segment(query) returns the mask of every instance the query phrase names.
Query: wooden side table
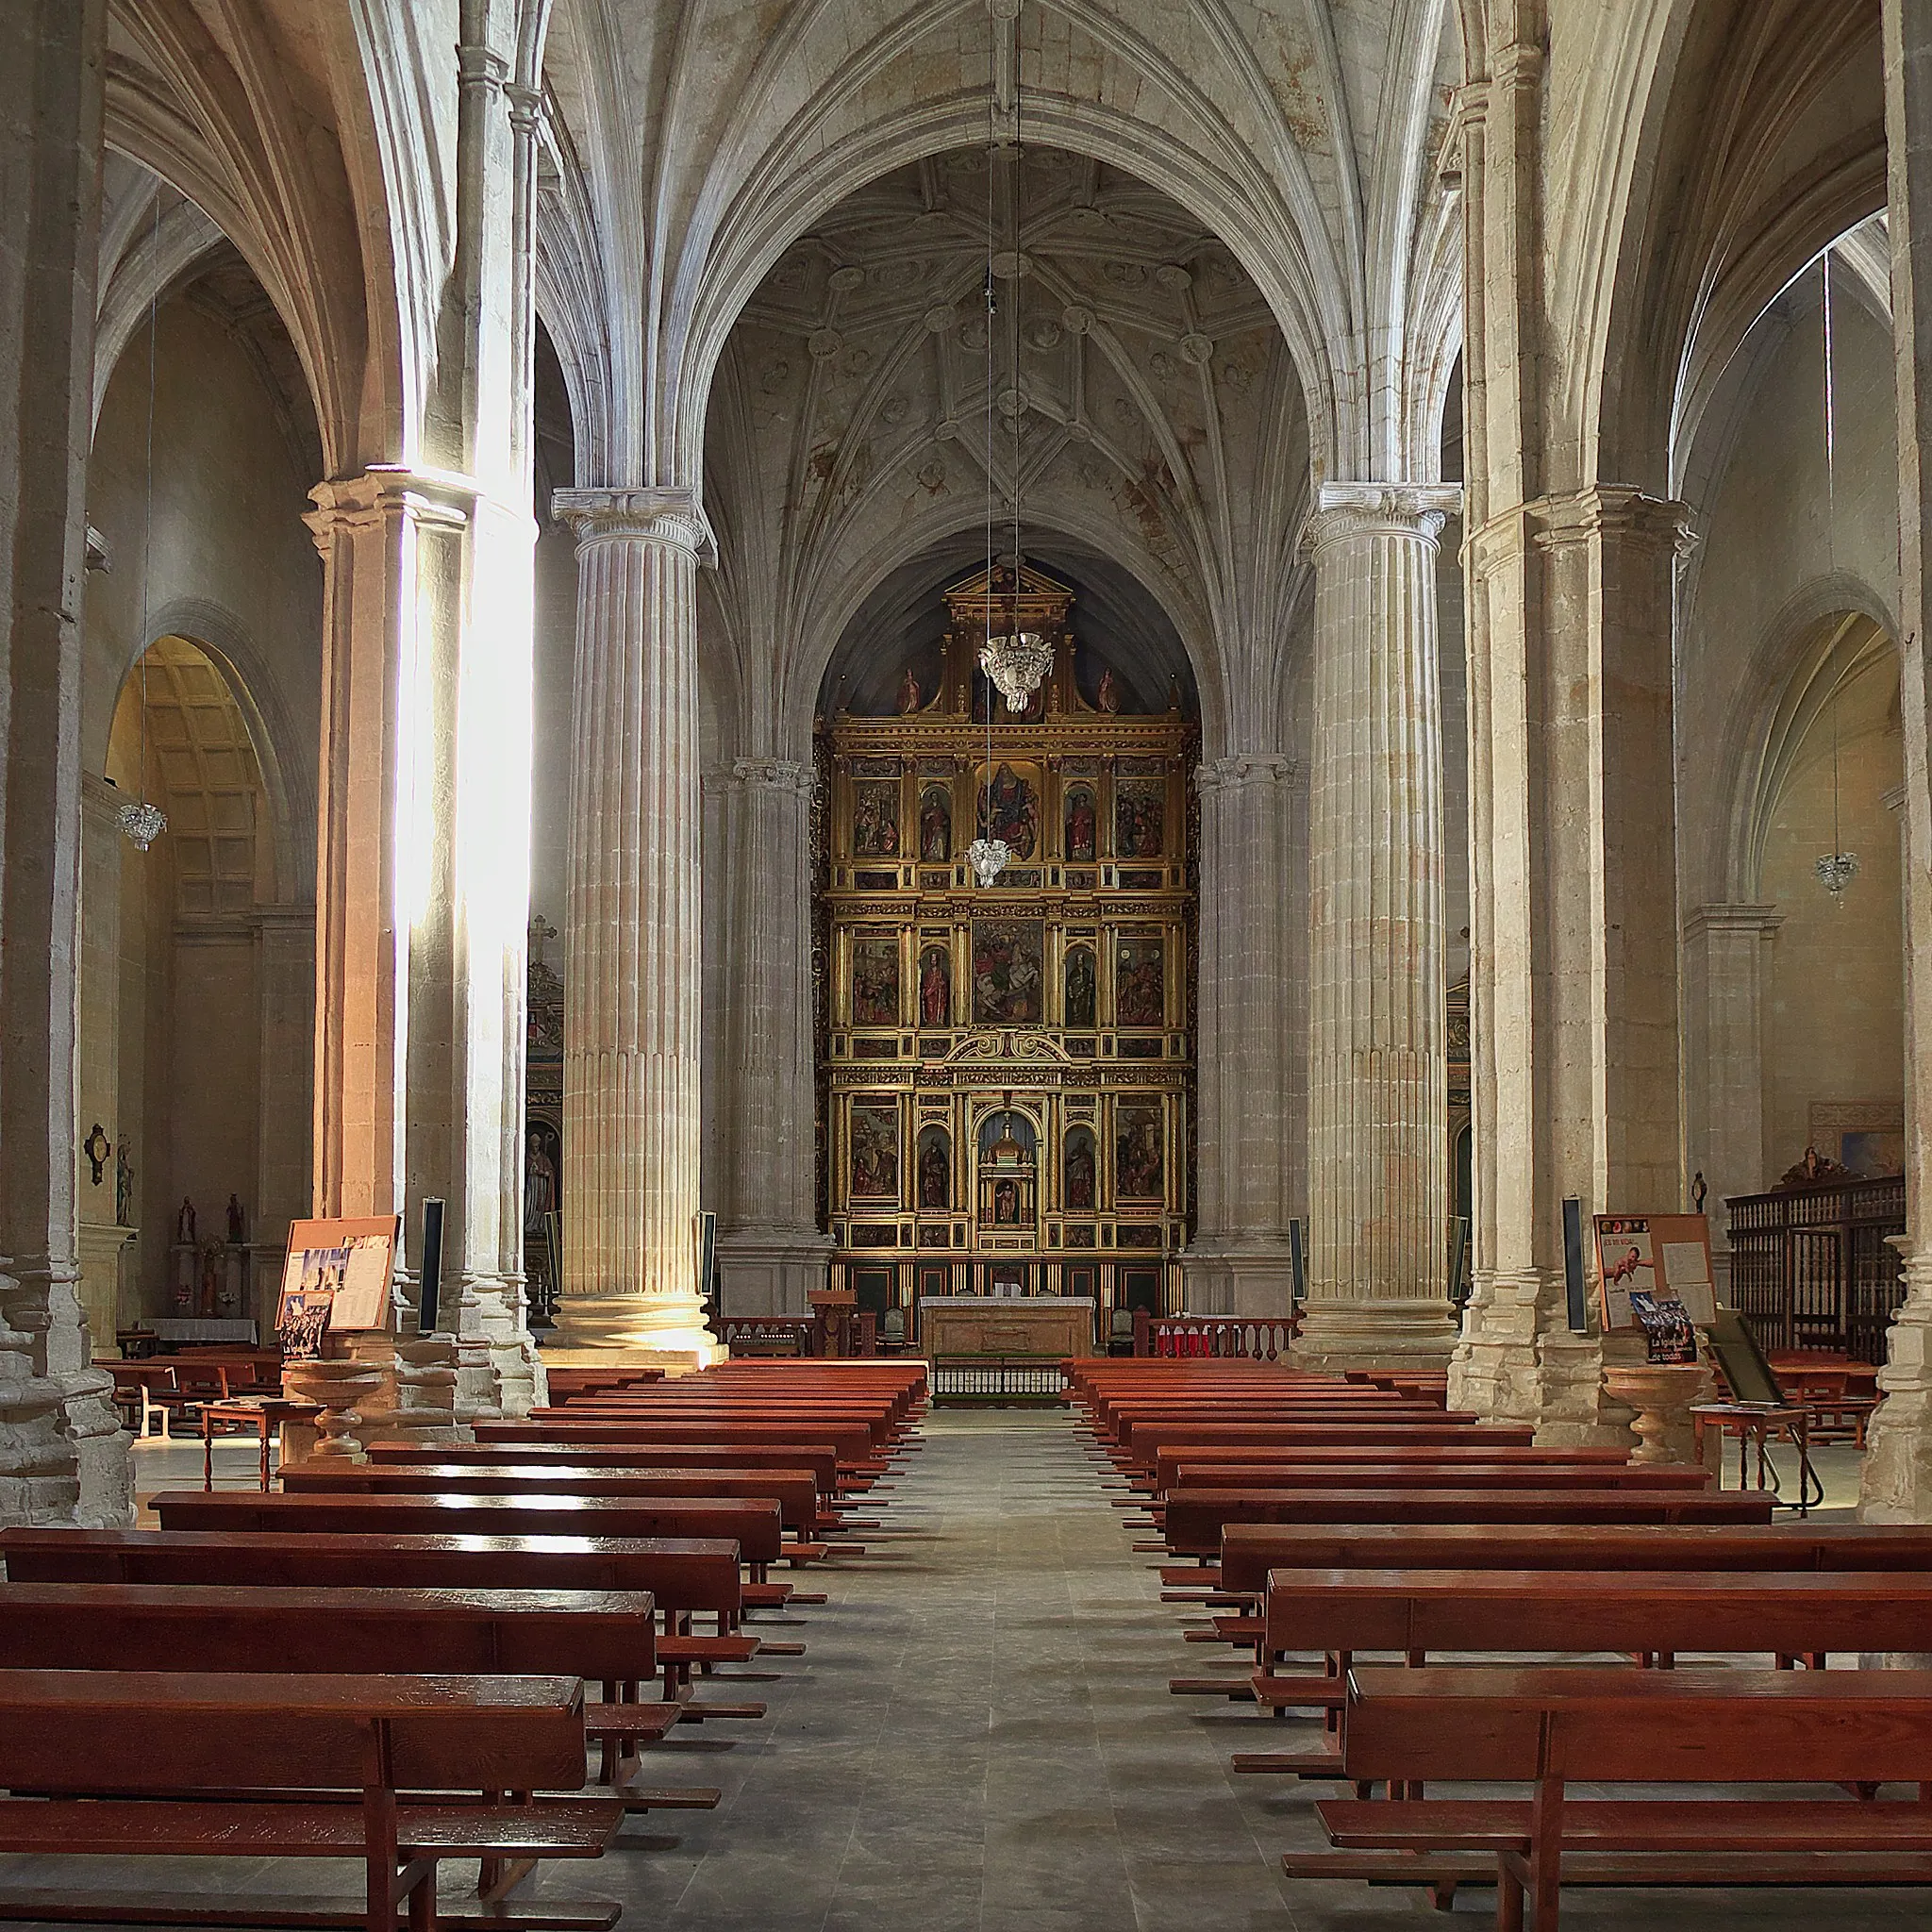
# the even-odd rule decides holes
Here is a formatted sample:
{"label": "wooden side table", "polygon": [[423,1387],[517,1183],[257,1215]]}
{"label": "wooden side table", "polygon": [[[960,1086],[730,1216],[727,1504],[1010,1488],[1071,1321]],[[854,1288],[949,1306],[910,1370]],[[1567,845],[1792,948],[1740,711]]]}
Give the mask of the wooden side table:
{"label": "wooden side table", "polygon": [[[1740,1487],[1779,1491],[1775,1467],[1768,1463],[1767,1441],[1775,1434],[1791,1441],[1798,1450],[1800,1494],[1795,1504],[1784,1504],[1805,1516],[1814,1502],[1822,1502],[1824,1491],[1809,1460],[1808,1413],[1805,1406],[1713,1402],[1695,1405],[1690,1410],[1697,1460],[1703,1461],[1703,1435],[1707,1424],[1716,1426],[1722,1436],[1736,1435],[1740,1447]],[[1750,1449],[1755,1442],[1757,1465],[1755,1485],[1750,1481]]]}
{"label": "wooden side table", "polygon": [[204,1491],[213,1491],[212,1448],[216,1423],[255,1427],[259,1441],[259,1488],[264,1494],[271,1489],[270,1446],[272,1434],[287,1421],[311,1422],[322,1413],[322,1405],[286,1396],[255,1396],[206,1402],[201,1407],[205,1456]]}

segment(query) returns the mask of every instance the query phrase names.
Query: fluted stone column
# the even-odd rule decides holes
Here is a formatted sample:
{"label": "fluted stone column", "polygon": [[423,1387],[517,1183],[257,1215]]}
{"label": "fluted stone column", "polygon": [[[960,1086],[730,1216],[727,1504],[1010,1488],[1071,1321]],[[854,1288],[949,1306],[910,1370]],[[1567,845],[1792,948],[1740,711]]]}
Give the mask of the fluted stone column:
{"label": "fluted stone column", "polygon": [[1457,1333],[1446,1293],[1446,984],[1443,920],[1442,789],[1435,575],[1438,533],[1460,497],[1454,486],[1323,485],[1304,542],[1316,571],[1314,706],[1310,787],[1309,1284],[1299,1354],[1311,1365],[1336,1366],[1445,1359]]}
{"label": "fluted stone column", "polygon": [[1932,477],[1925,473],[1926,452],[1932,445],[1932,19],[1908,0],[1884,0],[1883,22],[1890,181],[1889,207],[1900,471],[1900,663],[1906,766],[1903,800],[1907,1235],[1898,1244],[1906,1259],[1907,1298],[1888,1333],[1887,1360],[1877,1378],[1884,1397],[1869,1426],[1858,1514],[1869,1523],[1932,1523]]}
{"label": "fluted stone column", "polygon": [[697,1281],[700,1141],[700,823],[695,576],[708,533],[693,491],[670,489],[558,491],[554,508],[577,534],[579,573],[566,943],[563,1174],[564,1291],[547,1357],[665,1351],[708,1358],[716,1346],[703,1326]]}
{"label": "fluted stone column", "polygon": [[1195,777],[1200,808],[1198,1231],[1182,1258],[1187,1307],[1191,1313],[1286,1317],[1293,1295],[1287,1226],[1305,1186],[1306,1124],[1294,1063],[1301,1032],[1307,926],[1291,887],[1291,845],[1300,775],[1292,759],[1278,753],[1241,753],[1202,763]]}
{"label": "fluted stone column", "polygon": [[1694,908],[1684,924],[1685,1101],[1688,1166],[1706,1177],[1720,1302],[1727,1299],[1730,1257],[1725,1239],[1724,1198],[1757,1191],[1766,1184],[1763,1040],[1763,1006],[1771,943],[1782,917],[1771,905],[1712,904]]}
{"label": "fluted stone column", "polygon": [[808,1291],[824,1286],[832,1241],[816,1227],[814,1054],[812,1034],[810,811],[815,779],[809,765],[779,758],[739,758],[723,774],[730,874],[729,956],[724,964],[731,1008],[722,1019],[728,1029],[728,1086],[720,1098],[732,1126],[729,1207],[718,1241],[723,1309],[732,1315],[806,1313]]}

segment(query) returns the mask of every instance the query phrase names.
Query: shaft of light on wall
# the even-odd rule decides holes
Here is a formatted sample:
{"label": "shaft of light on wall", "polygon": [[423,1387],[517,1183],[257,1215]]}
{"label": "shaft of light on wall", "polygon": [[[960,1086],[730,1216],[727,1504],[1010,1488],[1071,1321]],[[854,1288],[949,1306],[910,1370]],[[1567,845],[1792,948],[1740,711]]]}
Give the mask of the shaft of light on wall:
{"label": "shaft of light on wall", "polygon": [[522,958],[529,914],[532,781],[534,528],[527,516],[516,517],[479,501],[470,579],[470,602],[458,688],[456,887],[475,987],[494,983],[504,965]]}
{"label": "shaft of light on wall", "polygon": [[394,833],[394,892],[397,931],[407,933],[422,924],[431,905],[435,869],[434,739],[436,720],[433,641],[436,635],[435,588],[419,569],[419,542],[412,521],[405,523],[403,568],[406,581],[417,584],[416,596],[404,605],[404,633],[398,640]]}

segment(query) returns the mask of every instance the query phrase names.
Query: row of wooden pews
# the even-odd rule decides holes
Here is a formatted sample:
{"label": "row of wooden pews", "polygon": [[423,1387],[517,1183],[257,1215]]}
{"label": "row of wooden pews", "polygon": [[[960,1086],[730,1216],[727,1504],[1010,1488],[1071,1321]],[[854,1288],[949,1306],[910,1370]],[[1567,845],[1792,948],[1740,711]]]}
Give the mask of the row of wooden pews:
{"label": "row of wooden pews", "polygon": [[[1494,1885],[1499,1928],[1557,1925],[1561,1886],[1932,1885],[1932,1671],[1855,1668],[1882,1655],[1932,1649],[1932,1529],[1773,1524],[1767,1497],[1715,1492],[1703,1470],[1633,1470],[1619,1451],[1551,1448],[1444,1409],[1427,1388],[1326,1379],[1256,1363],[1080,1362],[1070,1378],[1097,1444],[1158,1540],[1164,1595],[1209,1616],[1188,1639],[1249,1654],[1240,1672],[1174,1680],[1173,1690],[1254,1703],[1261,1735],[1294,1712],[1320,1723],[1307,1747],[1237,1752],[1236,1771],[1340,1782],[1353,1792],[1314,1806],[1327,1849],[1286,1854],[1291,1875],[1426,1887],[1445,1907],[1458,1886]],[[1575,1794],[1578,1785],[1646,1787],[1639,1795]]]}
{"label": "row of wooden pews", "polygon": [[[79,1923],[398,1927],[608,1928],[617,1905],[531,1896],[523,1882],[549,1859],[599,1857],[632,1812],[715,1807],[720,1793],[650,1781],[651,1751],[682,1725],[758,1721],[765,1708],[737,1689],[805,1646],[764,1636],[759,1615],[825,1601],[795,1582],[804,1568],[863,1556],[858,1517],[908,1453],[926,1395],[919,1363],[726,1364],[680,1381],[595,1379],[496,1440],[458,1444],[380,1443],[365,1462],[325,1457],[285,1472],[280,1492],[169,1491],[149,1499],[158,1529],[0,1531],[0,1851],[85,1858],[105,1855],[358,1858],[365,1877],[359,1907],[324,1907],[311,1897],[25,1886],[0,1894],[0,1918]],[[475,1860],[475,1897],[453,1910],[438,1901],[439,1866]]]}

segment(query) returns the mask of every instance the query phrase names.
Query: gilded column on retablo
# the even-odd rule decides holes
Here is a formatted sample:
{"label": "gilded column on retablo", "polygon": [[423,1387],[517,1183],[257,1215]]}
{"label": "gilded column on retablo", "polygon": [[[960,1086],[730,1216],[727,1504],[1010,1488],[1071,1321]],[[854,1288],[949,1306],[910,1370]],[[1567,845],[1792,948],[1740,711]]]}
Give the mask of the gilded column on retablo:
{"label": "gilded column on retablo", "polygon": [[693,492],[680,490],[563,490],[554,506],[578,537],[579,587],[565,941],[563,1198],[564,1292],[547,1357],[666,1352],[708,1360],[717,1346],[704,1326],[697,1283],[700,1136],[700,824],[695,576],[708,532]]}
{"label": "gilded column on retablo", "polygon": [[1309,1280],[1298,1355],[1313,1365],[1339,1366],[1445,1359],[1457,1332],[1446,1292],[1447,1166],[1446,1122],[1447,1041],[1441,710],[1435,607],[1437,536],[1459,496],[1454,486],[1324,485],[1303,541],[1316,571],[1315,668],[1309,813],[1310,1031],[1308,1114]]}

